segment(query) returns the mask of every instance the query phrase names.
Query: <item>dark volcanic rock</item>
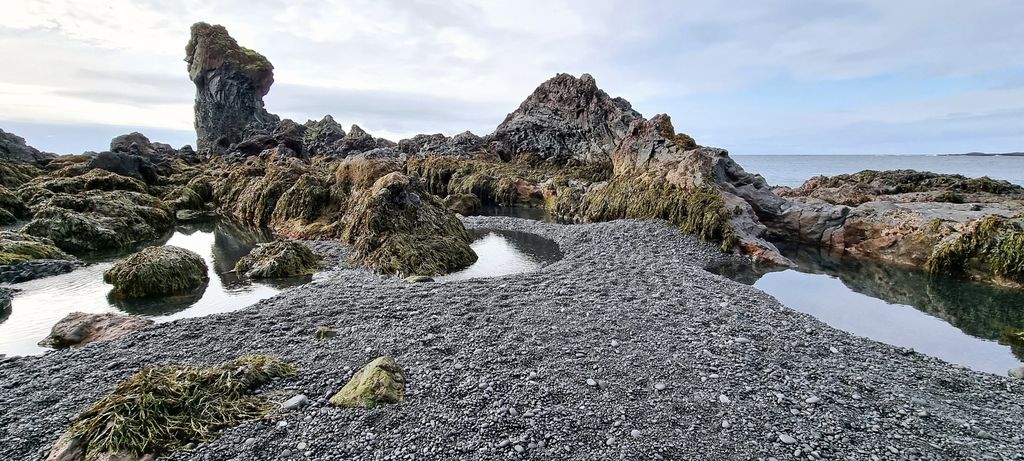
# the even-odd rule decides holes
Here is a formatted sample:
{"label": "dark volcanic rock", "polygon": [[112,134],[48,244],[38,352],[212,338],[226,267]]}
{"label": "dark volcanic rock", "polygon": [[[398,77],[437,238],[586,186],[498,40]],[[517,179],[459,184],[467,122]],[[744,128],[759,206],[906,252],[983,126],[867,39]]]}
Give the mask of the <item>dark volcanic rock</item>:
{"label": "dark volcanic rock", "polygon": [[[122,152],[100,152],[93,157],[87,162],[88,167],[100,169],[112,172],[122,176],[130,177],[142,180],[149,184],[157,183],[159,177],[156,166],[147,158],[139,154],[134,154]],[[138,143],[132,143],[131,146],[138,147]]]}
{"label": "dark volcanic rock", "polygon": [[451,137],[447,137],[442,134],[434,134],[430,135],[420,134],[408,139],[398,141],[398,150],[409,155],[442,155],[453,156],[482,155],[485,150],[486,144],[482,138],[471,132],[467,131]]}
{"label": "dark volcanic rock", "polygon": [[559,74],[540,86],[512,113],[499,125],[488,139],[501,157],[506,159],[521,155],[531,156],[569,158],[587,162],[594,161],[609,161],[612,153],[625,136],[632,122],[642,116],[633,110],[629,102],[621,98],[613,98],[598,88],[593,77],[584,73],[579,79],[569,74]]}
{"label": "dark volcanic rock", "polygon": [[260,130],[271,131],[281,121],[278,117],[265,111],[262,99],[268,92],[273,82],[273,67],[267,59],[255,51],[239,46],[223,26],[199,22],[191,27],[191,38],[186,48],[186,59],[190,77],[196,86],[195,125],[199,152],[223,153],[232,144],[242,141],[249,133]]}
{"label": "dark volcanic rock", "polygon": [[323,119],[319,121],[307,121],[303,141],[306,150],[312,155],[331,155],[334,150],[334,143],[343,138],[346,134],[342,126],[335,121],[330,115],[325,115]]}
{"label": "dark volcanic rock", "polygon": [[26,144],[24,139],[12,133],[5,132],[0,128],[0,161],[27,162],[38,162],[54,158],[55,154],[42,152]]}

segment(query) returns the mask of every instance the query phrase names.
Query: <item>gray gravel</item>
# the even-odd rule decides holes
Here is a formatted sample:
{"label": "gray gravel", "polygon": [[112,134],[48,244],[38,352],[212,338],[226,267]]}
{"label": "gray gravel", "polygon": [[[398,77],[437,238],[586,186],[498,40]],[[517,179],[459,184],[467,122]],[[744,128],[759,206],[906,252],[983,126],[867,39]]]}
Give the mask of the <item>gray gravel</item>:
{"label": "gray gravel", "polygon": [[[873,459],[1018,459],[1024,447],[1024,385],[1019,381],[977,372],[841,332],[783,306],[764,293],[701,269],[721,256],[707,246],[659,222],[620,221],[600,224],[563,226],[508,218],[467,218],[467,225],[534,232],[557,241],[566,257],[534,273],[489,279],[413,284],[342,265],[315,281],[236,312],[156,325],[119,340],[0,363],[0,460],[40,458],[76,413],[142,366],[173,363],[213,364],[247,353],[270,353],[299,364],[301,374],[263,387],[282,402],[301,393],[309,398],[308,405],[225,431],[220,439],[171,456],[177,460],[354,459]],[[325,407],[326,399],[366,362],[388,353],[405,366],[409,380],[406,403],[366,410]],[[339,336],[326,342],[312,339],[317,326],[335,326]]]}

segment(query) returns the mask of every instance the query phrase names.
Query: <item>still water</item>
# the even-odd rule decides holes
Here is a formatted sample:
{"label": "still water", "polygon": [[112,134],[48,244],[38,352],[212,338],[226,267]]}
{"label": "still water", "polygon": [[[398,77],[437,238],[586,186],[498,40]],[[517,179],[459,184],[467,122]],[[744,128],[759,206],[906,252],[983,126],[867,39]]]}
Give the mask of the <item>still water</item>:
{"label": "still water", "polygon": [[1024,185],[1024,157],[994,156],[986,157],[960,156],[912,155],[736,155],[732,157],[748,172],[761,174],[770,185],[796,187],[812,177],[818,175],[832,176],[839,174],[855,173],[866,169],[877,170],[910,169],[948,174],[959,174],[969,177],[987,176],[991,178],[1006,180],[1017,185]]}
{"label": "still water", "polygon": [[836,328],[892,345],[912,348],[917,351],[977,370],[1003,375],[1011,368],[1019,366],[1024,358],[1024,345],[1011,344],[1006,338],[1006,332],[1024,329],[1024,292],[991,287],[963,280],[933,277],[921,272],[846,258],[836,258],[816,249],[803,248],[782,251],[798,265],[798,269],[761,274],[738,268],[719,268],[714,271],[765,291],[790,308],[812,315]]}
{"label": "still water", "polygon": [[69,273],[11,285],[17,291],[14,296],[10,315],[5,319],[0,319],[0,354],[15,355],[41,354],[47,350],[36,343],[46,337],[54,324],[70,312],[77,311],[90,313],[119,312],[147,317],[161,323],[181,318],[202,316],[236,310],[272,296],[285,288],[307,282],[310,278],[255,281],[240,277],[231,271],[237,261],[259,243],[269,241],[273,238],[265,231],[244,227],[225,221],[213,221],[205,223],[178,226],[167,240],[153,243],[178,246],[193,251],[202,256],[209,268],[210,283],[199,293],[191,296],[155,298],[140,300],[118,300],[109,296],[111,286],[102,282],[102,275],[118,258],[111,257],[94,259],[87,266]]}
{"label": "still water", "polygon": [[433,277],[438,281],[451,281],[485,277],[493,277],[533,271],[563,258],[557,243],[538,235],[524,232],[490,229],[472,229],[468,231],[474,239],[471,247],[478,256],[478,260],[469,267],[448,275]]}

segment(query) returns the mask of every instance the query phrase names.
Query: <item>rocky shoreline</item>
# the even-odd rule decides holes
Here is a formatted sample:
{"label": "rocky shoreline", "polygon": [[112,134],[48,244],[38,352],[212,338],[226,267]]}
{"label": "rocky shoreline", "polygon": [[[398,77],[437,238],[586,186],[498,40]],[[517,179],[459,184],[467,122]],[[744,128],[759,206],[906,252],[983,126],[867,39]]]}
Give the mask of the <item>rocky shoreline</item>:
{"label": "rocky shoreline", "polygon": [[[235,312],[155,325],[116,340],[34,357],[9,358],[0,363],[0,459],[41,458],[78,411],[143,366],[170,363],[209,365],[248,353],[271,354],[298,365],[297,376],[275,381],[260,390],[283,401],[302,393],[311,405],[227,430],[217,440],[176,453],[168,459],[505,459],[512,456],[551,459],[828,459],[832,458],[929,459],[1015,459],[1023,446],[1024,388],[1017,381],[955,367],[936,359],[843,333],[785,307],[760,291],[707,272],[702,268],[723,258],[717,250],[660,222],[620,221],[589,225],[556,225],[511,218],[466,218],[467,226],[527,231],[555,240],[565,258],[536,272],[490,279],[411,284],[342,263],[321,279]],[[409,380],[405,403],[360,411],[324,405],[357,368],[378,355],[393,355],[404,366]],[[334,340],[314,340],[318,325],[338,329]]]}

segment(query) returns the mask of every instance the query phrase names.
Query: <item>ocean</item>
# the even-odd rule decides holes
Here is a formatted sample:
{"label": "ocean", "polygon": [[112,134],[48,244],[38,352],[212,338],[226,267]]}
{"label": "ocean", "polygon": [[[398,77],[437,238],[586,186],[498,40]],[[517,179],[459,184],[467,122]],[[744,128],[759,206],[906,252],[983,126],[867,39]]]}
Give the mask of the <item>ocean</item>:
{"label": "ocean", "polygon": [[939,173],[959,174],[970,177],[987,176],[994,179],[1002,179],[1024,187],[1024,157],[994,156],[984,157],[970,156],[904,155],[732,155],[734,159],[748,172],[761,174],[771,185],[796,187],[815,175],[832,175],[870,170],[909,169]]}

